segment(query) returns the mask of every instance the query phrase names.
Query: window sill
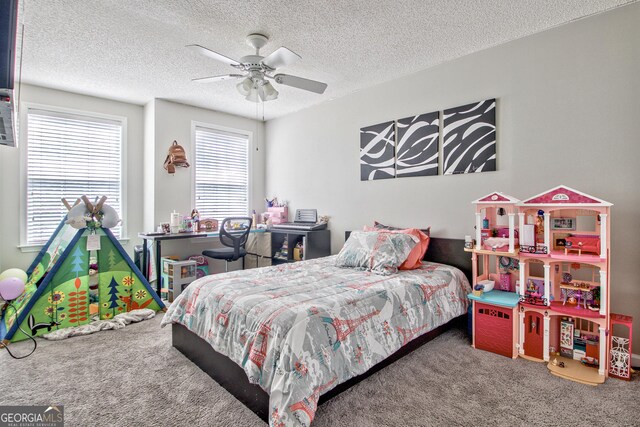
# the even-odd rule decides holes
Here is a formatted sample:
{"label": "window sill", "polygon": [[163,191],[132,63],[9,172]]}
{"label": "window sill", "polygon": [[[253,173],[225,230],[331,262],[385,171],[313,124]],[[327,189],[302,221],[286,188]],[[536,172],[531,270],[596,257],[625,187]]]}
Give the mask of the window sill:
{"label": "window sill", "polygon": [[[38,245],[34,245],[22,244],[17,246],[18,249],[23,253],[31,253],[38,252],[43,248],[44,244]],[[131,240],[127,237],[123,237],[118,239],[117,239],[120,243],[125,244],[129,242]]]}

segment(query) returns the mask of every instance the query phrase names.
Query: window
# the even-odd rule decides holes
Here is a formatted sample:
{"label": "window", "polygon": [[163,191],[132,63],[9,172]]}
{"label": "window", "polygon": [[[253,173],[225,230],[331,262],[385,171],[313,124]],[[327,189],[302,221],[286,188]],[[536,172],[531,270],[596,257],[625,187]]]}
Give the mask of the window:
{"label": "window", "polygon": [[[72,204],[79,196],[86,195],[91,199],[98,196],[107,196],[107,202],[122,218],[122,153],[124,120],[107,119],[31,108],[27,112],[27,137],[26,228],[25,244],[30,245],[44,244],[50,237],[67,211],[60,199],[65,198]],[[122,227],[110,229],[117,237],[121,237]]]}
{"label": "window", "polygon": [[214,218],[220,220],[232,216],[246,216],[248,212],[248,159],[249,135],[214,129],[202,126],[195,126],[195,206],[199,211],[201,218]]}

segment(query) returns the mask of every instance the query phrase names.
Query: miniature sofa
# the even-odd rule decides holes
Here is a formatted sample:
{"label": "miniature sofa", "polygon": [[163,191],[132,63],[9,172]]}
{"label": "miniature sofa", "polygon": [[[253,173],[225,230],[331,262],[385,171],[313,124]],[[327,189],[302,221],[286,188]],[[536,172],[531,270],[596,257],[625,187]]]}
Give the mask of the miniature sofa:
{"label": "miniature sofa", "polygon": [[598,254],[600,253],[601,246],[600,243],[600,237],[591,235],[571,235],[565,238],[566,243],[566,247],[575,250],[580,249],[584,252],[592,252]]}

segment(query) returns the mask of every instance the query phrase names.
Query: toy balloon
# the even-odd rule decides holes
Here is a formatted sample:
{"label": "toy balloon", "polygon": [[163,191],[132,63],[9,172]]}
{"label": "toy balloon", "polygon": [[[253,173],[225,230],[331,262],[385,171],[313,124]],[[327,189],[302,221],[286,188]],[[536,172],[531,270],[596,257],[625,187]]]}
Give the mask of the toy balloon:
{"label": "toy balloon", "polygon": [[25,287],[25,282],[15,277],[10,277],[4,279],[0,281],[0,297],[6,301],[10,301],[15,299],[21,295],[24,291]]}
{"label": "toy balloon", "polygon": [[103,217],[101,222],[103,228],[112,228],[116,226],[120,223],[120,219],[115,209],[105,204],[102,207]]}
{"label": "toy balloon", "polygon": [[14,277],[19,279],[26,283],[28,279],[27,273],[22,270],[18,268],[11,268],[4,271],[0,274],[0,281],[5,279],[7,278]]}

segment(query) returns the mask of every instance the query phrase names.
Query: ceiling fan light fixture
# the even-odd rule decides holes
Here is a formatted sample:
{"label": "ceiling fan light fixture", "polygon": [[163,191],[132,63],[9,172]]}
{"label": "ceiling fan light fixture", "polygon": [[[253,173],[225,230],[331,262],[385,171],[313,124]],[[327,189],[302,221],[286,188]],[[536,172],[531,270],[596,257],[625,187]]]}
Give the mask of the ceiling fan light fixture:
{"label": "ceiling fan light fixture", "polygon": [[258,89],[252,88],[252,89],[247,95],[245,98],[247,100],[256,103],[260,102],[260,98]]}
{"label": "ceiling fan light fixture", "polygon": [[267,101],[274,100],[278,98],[279,93],[273,86],[270,82],[266,82],[261,88],[261,97],[263,101]]}
{"label": "ceiling fan light fixture", "polygon": [[244,96],[248,96],[252,90],[253,88],[253,81],[248,77],[239,82],[236,86],[240,94]]}

